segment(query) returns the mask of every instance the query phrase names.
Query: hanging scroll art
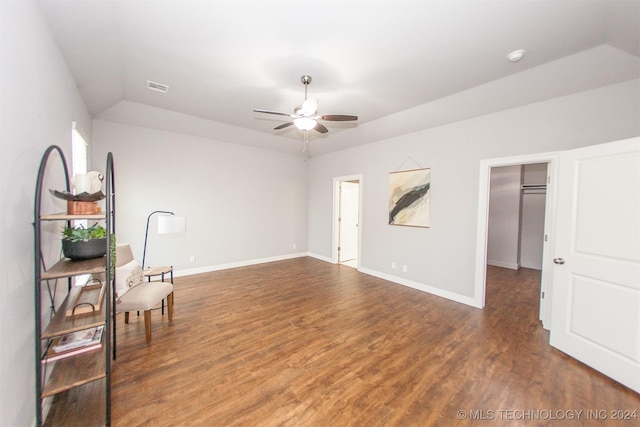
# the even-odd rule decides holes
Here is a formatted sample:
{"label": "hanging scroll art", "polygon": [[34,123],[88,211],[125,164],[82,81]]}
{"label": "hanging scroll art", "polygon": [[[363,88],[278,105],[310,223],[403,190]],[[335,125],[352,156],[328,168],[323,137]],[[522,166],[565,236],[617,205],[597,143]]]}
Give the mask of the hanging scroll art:
{"label": "hanging scroll art", "polygon": [[430,168],[421,169],[397,172],[390,173],[389,202],[389,225],[395,225],[422,227],[430,227]]}

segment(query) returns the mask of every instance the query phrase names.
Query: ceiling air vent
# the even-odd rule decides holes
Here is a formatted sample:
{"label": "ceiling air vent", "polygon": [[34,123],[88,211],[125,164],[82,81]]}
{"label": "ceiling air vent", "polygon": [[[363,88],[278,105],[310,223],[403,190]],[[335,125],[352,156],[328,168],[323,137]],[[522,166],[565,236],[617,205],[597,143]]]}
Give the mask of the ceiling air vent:
{"label": "ceiling air vent", "polygon": [[159,83],[148,80],[147,81],[147,87],[148,89],[163,93],[167,93],[168,91],[169,86]]}

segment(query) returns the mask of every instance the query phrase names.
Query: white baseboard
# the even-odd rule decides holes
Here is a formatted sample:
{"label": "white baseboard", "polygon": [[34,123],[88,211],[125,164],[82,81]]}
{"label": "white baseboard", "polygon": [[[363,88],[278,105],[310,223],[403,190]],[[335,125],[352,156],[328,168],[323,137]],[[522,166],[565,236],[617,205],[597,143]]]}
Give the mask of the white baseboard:
{"label": "white baseboard", "polygon": [[[402,278],[362,267],[357,271],[376,277],[434,295],[477,308],[481,308],[473,298],[465,296],[421,283],[412,281]],[[177,277],[210,272],[252,265],[295,258],[307,256],[329,263],[333,263],[332,259],[315,253],[307,252],[300,252],[302,253],[289,254],[281,256],[263,258],[216,265],[175,271],[173,276]]]}
{"label": "white baseboard", "polygon": [[477,308],[483,308],[478,305],[474,298],[465,296],[421,283],[380,272],[366,268],[361,268],[358,270],[364,273],[405,286],[457,302]]}
{"label": "white baseboard", "polygon": [[309,256],[326,262],[333,263],[333,259],[314,253],[309,253],[311,252],[307,253],[307,256]]}
{"label": "white baseboard", "polygon": [[519,270],[521,266],[520,265],[519,263],[507,263],[499,261],[491,260],[487,260],[487,265],[489,265],[504,268],[515,270]]}
{"label": "white baseboard", "polygon": [[174,277],[177,277],[190,275],[210,272],[234,268],[247,266],[296,258],[310,255],[305,252],[297,253],[278,256],[255,259],[239,261],[237,262],[214,265],[189,269],[174,270]]}

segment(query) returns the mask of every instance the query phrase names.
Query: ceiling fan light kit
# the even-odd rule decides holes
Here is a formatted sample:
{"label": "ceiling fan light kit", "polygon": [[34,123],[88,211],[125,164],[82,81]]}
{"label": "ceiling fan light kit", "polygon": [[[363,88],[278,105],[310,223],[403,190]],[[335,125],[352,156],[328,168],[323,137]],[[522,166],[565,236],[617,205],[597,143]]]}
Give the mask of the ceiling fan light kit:
{"label": "ceiling fan light kit", "polygon": [[314,130],[320,133],[327,133],[328,129],[318,120],[331,121],[355,121],[359,118],[354,115],[317,115],[319,103],[317,99],[307,97],[307,86],[312,82],[312,77],[308,75],[302,75],[301,80],[305,88],[305,96],[304,101],[301,106],[295,107],[293,114],[277,112],[263,109],[254,109],[255,112],[285,116],[294,120],[275,127],[274,130],[279,130],[284,129],[293,125],[298,129],[304,131],[305,141],[305,146],[307,141],[307,131]]}
{"label": "ceiling fan light kit", "polygon": [[313,119],[309,117],[300,117],[293,120],[294,125],[299,129],[304,131],[308,131],[309,130],[314,129],[317,123],[316,120]]}

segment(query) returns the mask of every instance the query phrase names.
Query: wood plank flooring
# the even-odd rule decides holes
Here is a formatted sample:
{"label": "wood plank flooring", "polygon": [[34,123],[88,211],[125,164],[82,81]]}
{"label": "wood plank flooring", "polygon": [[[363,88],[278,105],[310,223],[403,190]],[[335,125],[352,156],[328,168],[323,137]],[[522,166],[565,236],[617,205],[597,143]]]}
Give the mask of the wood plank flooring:
{"label": "wood plank flooring", "polygon": [[[539,271],[523,269],[516,271],[489,267],[486,309],[479,310],[357,272],[348,266],[334,265],[311,258],[300,258],[248,267],[176,278],[174,319],[172,323],[156,309],[152,315],[152,344],[145,344],[143,317],[132,316],[127,326],[118,315],[118,357],[112,368],[112,420],[114,426],[363,426],[548,425],[561,414],[577,418],[563,423],[572,426],[640,425],[640,420],[611,422],[611,410],[640,410],[639,395],[548,346],[548,334],[538,322]],[[588,419],[587,410],[605,410],[609,420]]]}

